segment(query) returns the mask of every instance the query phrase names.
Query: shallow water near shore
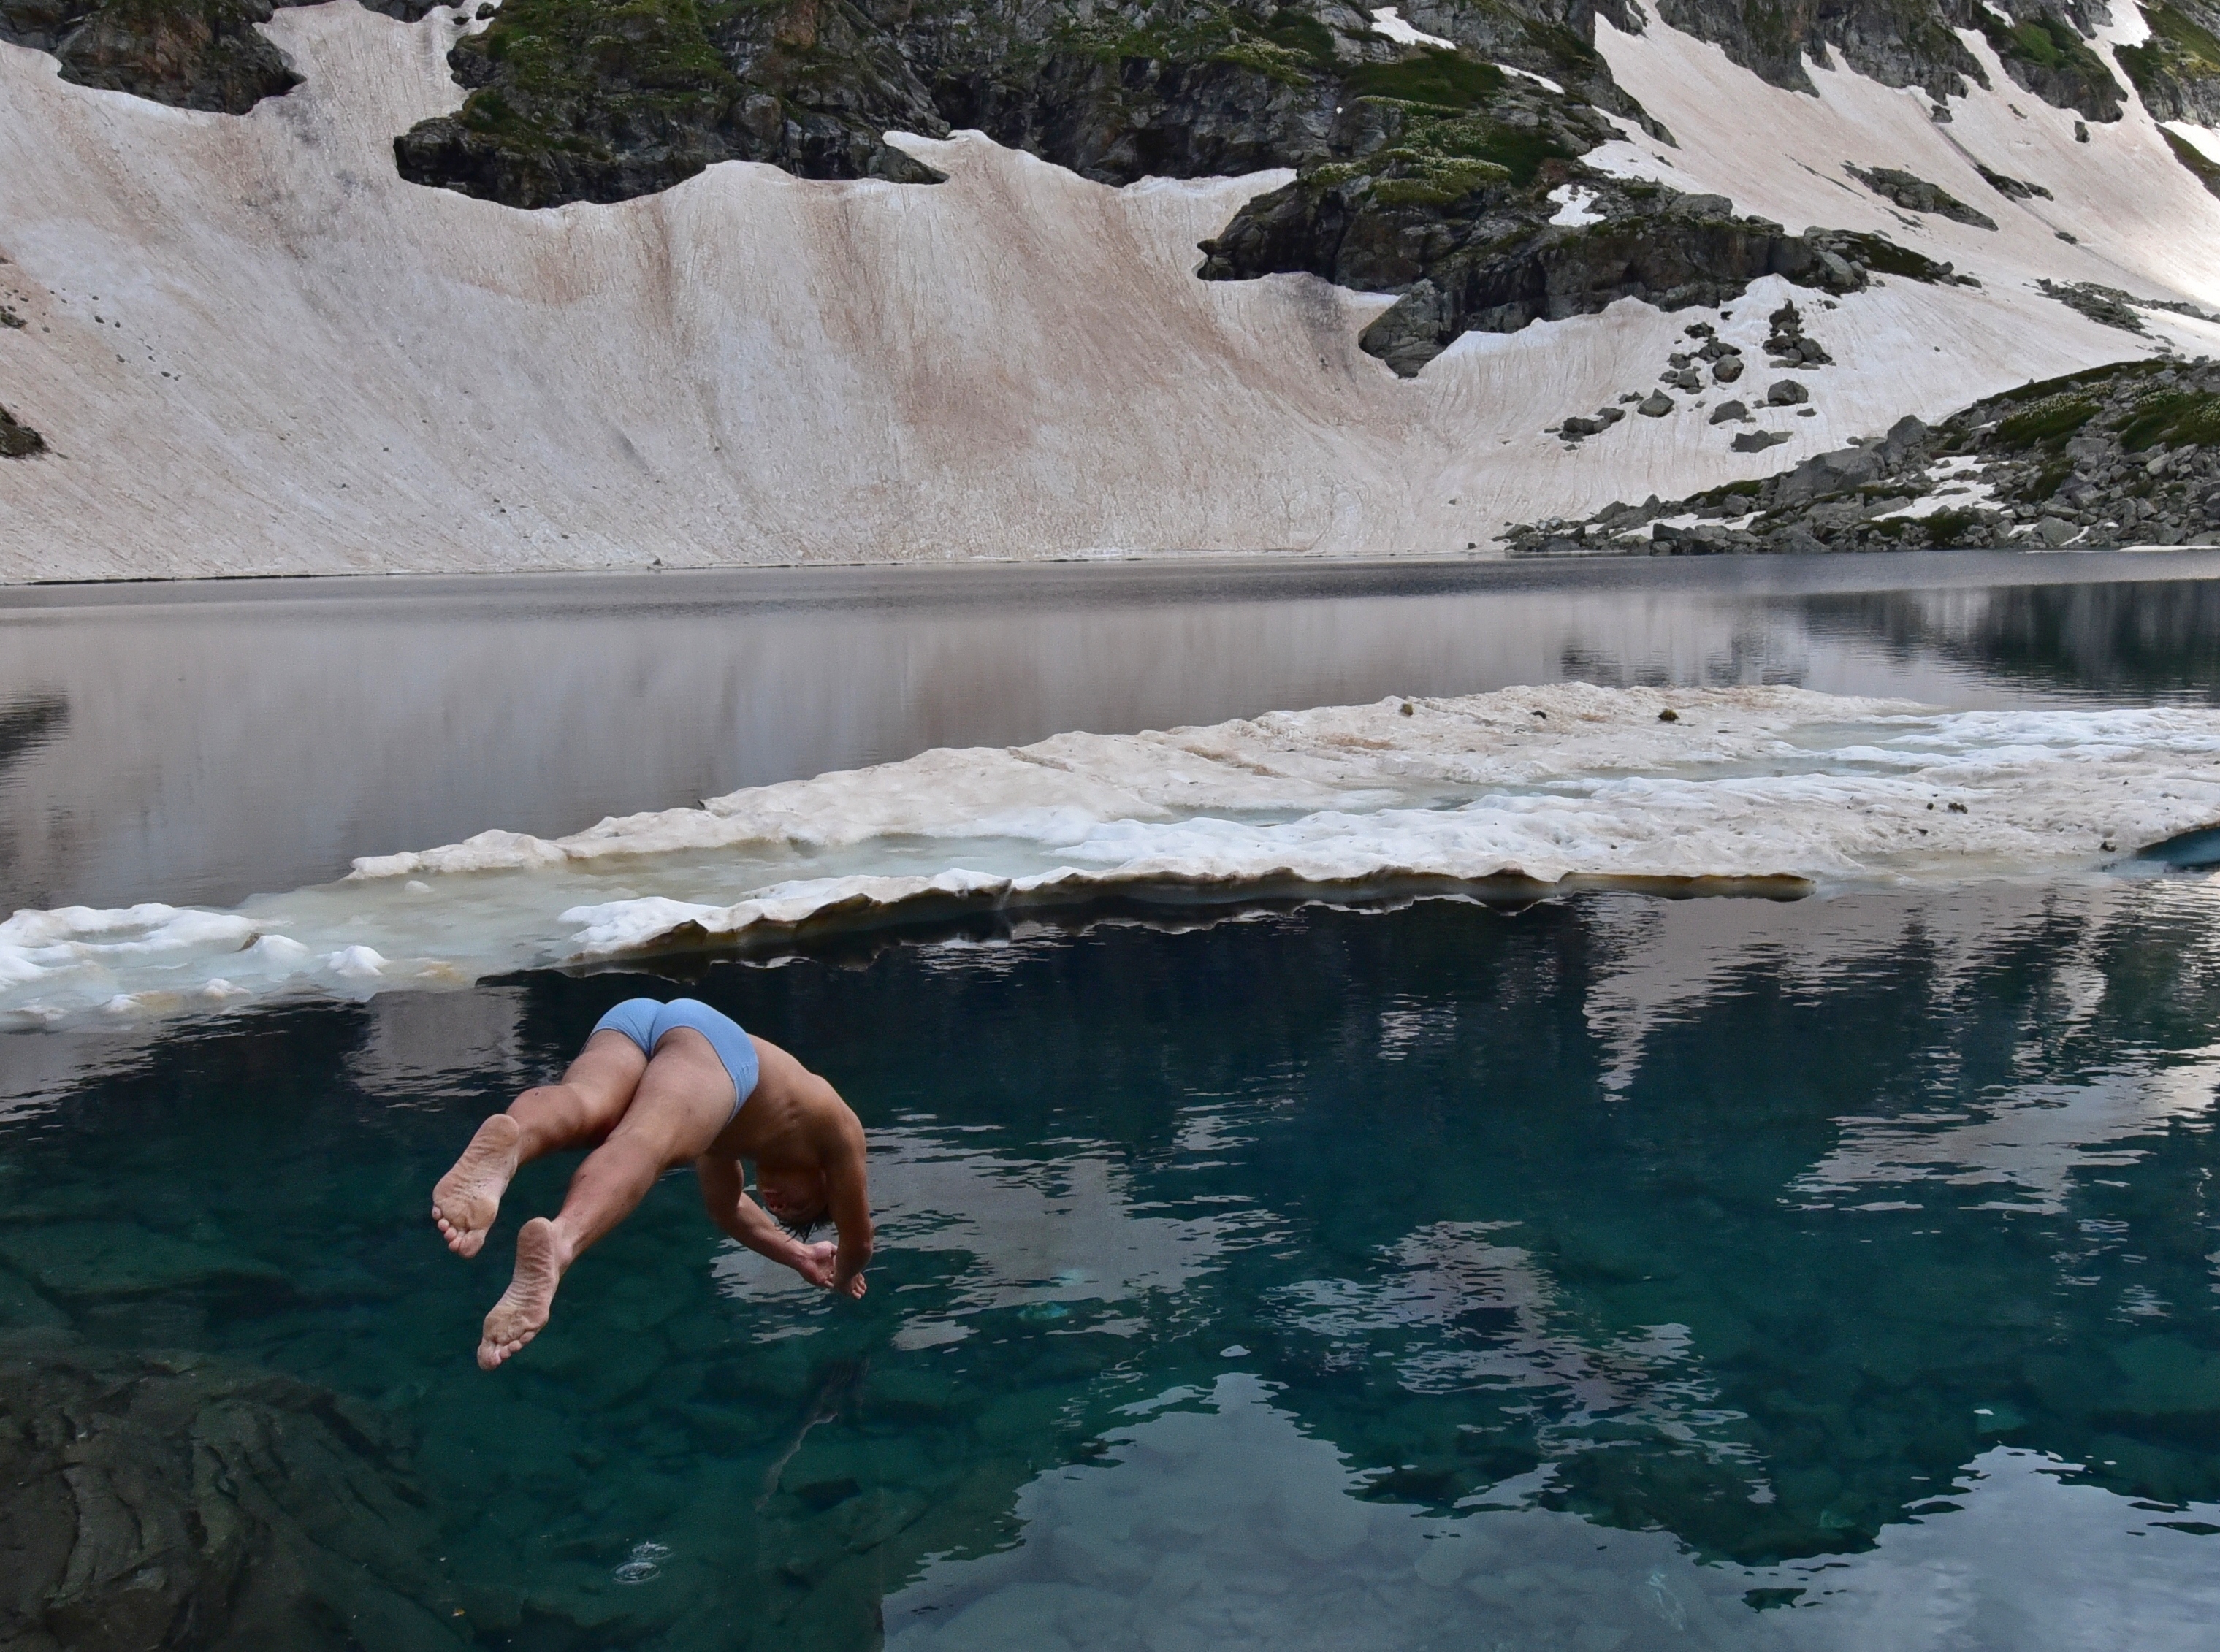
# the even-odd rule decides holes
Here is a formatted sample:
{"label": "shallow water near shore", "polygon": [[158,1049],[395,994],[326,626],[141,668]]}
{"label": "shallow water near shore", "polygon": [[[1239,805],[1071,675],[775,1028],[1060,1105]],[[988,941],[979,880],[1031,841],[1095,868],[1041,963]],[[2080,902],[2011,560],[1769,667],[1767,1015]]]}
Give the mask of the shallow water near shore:
{"label": "shallow water near shore", "polygon": [[602,1007],[667,981],[539,974],[458,993],[269,1011],[159,1037],[58,1032],[6,1039],[53,1077],[17,1086],[0,1138],[0,1334],[9,1367],[190,1350],[341,1396],[352,1491],[315,1530],[334,1554],[372,1553],[390,1628],[353,1643],[571,1649],[1134,1647],[2198,1646],[2220,1608],[2220,1325],[2211,1129],[2220,1040],[2215,886],[2193,875],[1762,902],[1579,896],[1510,915],[1462,903],[1257,915],[1182,931],[1122,924],[706,970],[689,989],[810,1057],[865,1118],[883,1250],[865,1303],[836,1306],[719,1239],[682,1173],[572,1273],[549,1331],[496,1375],[471,1365],[476,1322],[502,1284],[515,1224],[557,1200],[568,1160],[528,1169],[481,1260],[448,1257],[422,1217],[427,1189],[480,1114],[559,1065]]}

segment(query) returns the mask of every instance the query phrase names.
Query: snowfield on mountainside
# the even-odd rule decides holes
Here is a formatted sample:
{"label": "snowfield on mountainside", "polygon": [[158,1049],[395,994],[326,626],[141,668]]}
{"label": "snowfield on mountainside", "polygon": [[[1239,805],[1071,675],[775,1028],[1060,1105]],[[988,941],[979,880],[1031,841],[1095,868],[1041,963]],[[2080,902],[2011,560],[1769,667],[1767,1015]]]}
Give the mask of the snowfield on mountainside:
{"label": "snowfield on mountainside", "polygon": [[[1338,556],[1500,554],[1506,528],[1756,479],[2037,379],[2219,346],[2220,204],[2169,143],[2220,158],[2220,134],[2179,120],[2163,130],[2133,90],[2116,120],[2086,120],[2017,86],[1986,36],[1959,31],[1990,83],[1944,98],[1812,61],[1809,92],[1772,84],[1655,16],[1635,33],[1596,17],[1594,51],[1647,117],[1575,110],[1619,134],[1581,157],[1593,182],[1558,189],[1556,225],[1582,227],[1598,190],[1650,184],[1798,233],[1878,238],[1942,277],[1872,271],[1830,287],[1761,273],[1718,302],[1661,309],[1637,297],[1523,324],[1455,317],[1439,334],[1367,333],[1398,301],[1297,271],[1241,278],[1271,226],[1243,240],[1228,222],[1297,177],[1287,168],[1111,186],[971,132],[886,140],[945,182],[809,177],[733,159],[637,198],[526,209],[402,178],[394,140],[462,107],[449,49],[496,24],[444,6],[408,23],[337,0],[261,24],[302,80],[240,114],[182,109],[65,80],[47,52],[0,44],[0,402],[44,450],[0,462],[0,580],[1284,552]],[[1378,18],[1367,50],[1433,64],[1454,8],[1421,5]],[[1768,363],[1787,304],[1824,362]],[[2142,13],[2123,3],[2091,44],[2103,53],[2147,38]],[[1687,361],[1696,341],[1749,366],[1730,383]],[[2108,316],[2094,290],[2177,306]],[[1524,69],[1500,82],[1537,98],[1556,83]],[[1210,240],[1234,275],[1197,278]],[[1966,214],[1906,209],[1936,190]],[[1849,245],[1813,238],[1813,270]]]}

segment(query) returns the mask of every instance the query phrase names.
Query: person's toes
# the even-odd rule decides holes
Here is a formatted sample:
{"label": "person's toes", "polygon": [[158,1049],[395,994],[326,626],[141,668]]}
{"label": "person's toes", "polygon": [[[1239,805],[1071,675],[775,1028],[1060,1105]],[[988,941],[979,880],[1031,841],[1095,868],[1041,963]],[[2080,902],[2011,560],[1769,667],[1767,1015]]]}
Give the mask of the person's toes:
{"label": "person's toes", "polygon": [[501,1199],[517,1167],[521,1128],[508,1114],[496,1114],[483,1122],[458,1161],[436,1186],[433,1201],[434,1219],[455,1254],[466,1257],[477,1255],[498,1212]]}

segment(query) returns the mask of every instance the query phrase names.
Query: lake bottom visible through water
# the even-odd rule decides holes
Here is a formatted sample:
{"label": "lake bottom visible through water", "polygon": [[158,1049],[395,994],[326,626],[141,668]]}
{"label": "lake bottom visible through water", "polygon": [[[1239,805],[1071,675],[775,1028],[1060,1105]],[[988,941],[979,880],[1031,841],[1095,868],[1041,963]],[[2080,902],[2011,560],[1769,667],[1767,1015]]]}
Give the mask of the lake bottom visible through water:
{"label": "lake bottom visible through water", "polygon": [[[269,1008],[172,1027],[15,1033],[0,1041],[0,1412],[71,1421],[0,1443],[0,1469],[74,1504],[3,1504],[17,1558],[0,1624],[64,1644],[134,1624],[185,1624],[211,1646],[577,1649],[1136,1648],[2207,1647],[2220,1610],[2220,1255],[2211,1128],[2220,1044],[2215,886],[2190,874],[1859,892],[1789,903],[1587,895],[1508,913],[1453,901],[901,943],[763,967],[708,963],[683,986],[796,1052],[839,1085],[868,1128],[881,1249],[864,1302],[835,1303],[719,1237],[681,1172],[571,1272],[548,1331],[496,1375],[471,1361],[521,1219],[554,1208],[575,1156],[529,1167],[479,1259],[450,1257],[426,1219],[428,1188],[484,1113],[558,1070],[606,1006],[680,984],[637,974],[530,974],[458,991]],[[106,1581],[52,1574],[63,1521],[102,1533]]]}

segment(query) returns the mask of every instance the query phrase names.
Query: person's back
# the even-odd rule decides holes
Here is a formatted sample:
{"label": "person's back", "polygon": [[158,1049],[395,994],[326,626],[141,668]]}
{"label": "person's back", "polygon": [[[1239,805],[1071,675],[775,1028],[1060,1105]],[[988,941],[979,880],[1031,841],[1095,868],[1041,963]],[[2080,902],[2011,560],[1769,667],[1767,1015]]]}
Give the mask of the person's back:
{"label": "person's back", "polygon": [[[546,1325],[557,1287],[571,1261],[632,1211],[664,1170],[693,1161],[710,1218],[734,1238],[825,1287],[860,1298],[873,1245],[862,1126],[832,1086],[788,1053],[697,1001],[630,999],[604,1014],[559,1084],[526,1090],[505,1113],[487,1119],[433,1194],[433,1218],[452,1250],[469,1256],[481,1250],[508,1181],[521,1165],[549,1152],[591,1144],[555,1219],[532,1218],[520,1231],[513,1281],[487,1318],[477,1359],[490,1369],[514,1354]],[[762,1206],[745,1194],[742,1160],[755,1161]],[[829,1219],[839,1242],[810,1244],[808,1233]]]}

